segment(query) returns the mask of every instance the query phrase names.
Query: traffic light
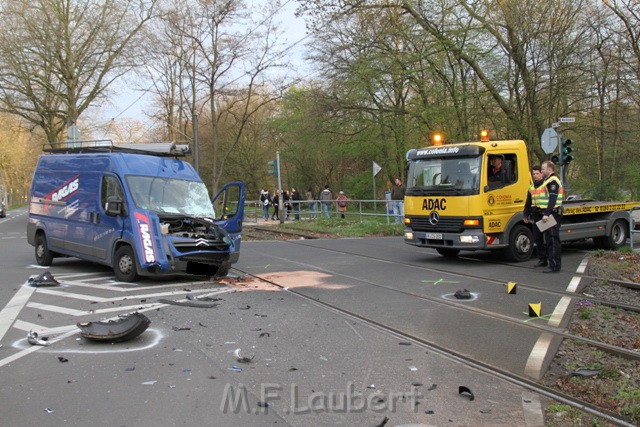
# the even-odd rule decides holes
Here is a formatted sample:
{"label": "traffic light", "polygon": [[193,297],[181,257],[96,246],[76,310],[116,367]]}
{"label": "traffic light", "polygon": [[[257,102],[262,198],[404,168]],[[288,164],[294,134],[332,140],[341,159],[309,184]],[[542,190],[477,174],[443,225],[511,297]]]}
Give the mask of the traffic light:
{"label": "traffic light", "polygon": [[268,173],[271,175],[278,177],[278,165],[277,160],[273,160],[268,162],[267,163],[269,167]]}
{"label": "traffic light", "polygon": [[572,146],[573,142],[571,139],[567,139],[562,142],[562,146],[560,150],[560,156],[561,164],[564,165],[568,165],[575,158],[571,154],[574,150]]}
{"label": "traffic light", "polygon": [[559,156],[555,155],[552,155],[551,157],[551,161],[556,165],[560,165],[560,161]]}

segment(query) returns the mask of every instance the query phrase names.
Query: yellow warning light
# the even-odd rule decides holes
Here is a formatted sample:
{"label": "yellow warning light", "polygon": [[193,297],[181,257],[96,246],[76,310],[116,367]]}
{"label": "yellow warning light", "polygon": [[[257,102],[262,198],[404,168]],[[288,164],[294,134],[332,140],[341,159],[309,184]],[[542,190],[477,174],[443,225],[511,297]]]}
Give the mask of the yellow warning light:
{"label": "yellow warning light", "polygon": [[437,132],[432,135],[432,145],[436,146],[443,145],[444,140],[444,136],[442,133],[438,132]]}
{"label": "yellow warning light", "polygon": [[489,135],[489,131],[485,129],[482,129],[480,133],[480,141],[483,142],[487,142],[490,140]]}

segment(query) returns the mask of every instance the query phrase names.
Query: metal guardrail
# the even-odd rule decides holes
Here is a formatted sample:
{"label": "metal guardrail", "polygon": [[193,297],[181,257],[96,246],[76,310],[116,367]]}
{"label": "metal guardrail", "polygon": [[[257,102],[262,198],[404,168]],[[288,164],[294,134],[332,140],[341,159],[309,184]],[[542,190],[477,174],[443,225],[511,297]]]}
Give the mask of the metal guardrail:
{"label": "metal guardrail", "polygon": [[[392,202],[388,200],[360,200],[348,199],[345,212],[340,212],[337,204],[337,200],[330,200],[329,218],[340,218],[343,213],[347,217],[353,218],[357,216],[361,223],[367,218],[372,217],[385,218],[387,224],[393,223],[395,219],[392,209]],[[290,201],[291,207],[290,211],[285,209],[286,220],[304,220],[322,219],[326,218],[320,201],[311,202],[306,200],[298,201]],[[257,222],[258,218],[262,218],[262,206],[259,200],[245,200],[244,223]],[[269,216],[271,217],[273,213],[273,206],[269,206]],[[400,222],[403,223],[403,217]],[[314,208],[311,204],[315,204]]]}

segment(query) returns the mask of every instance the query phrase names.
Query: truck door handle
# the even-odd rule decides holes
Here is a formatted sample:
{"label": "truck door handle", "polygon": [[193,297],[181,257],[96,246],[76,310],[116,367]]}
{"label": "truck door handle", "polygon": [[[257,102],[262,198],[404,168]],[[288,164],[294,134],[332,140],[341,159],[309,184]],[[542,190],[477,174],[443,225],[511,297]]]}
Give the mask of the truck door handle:
{"label": "truck door handle", "polygon": [[92,223],[99,224],[99,213],[97,212],[93,212],[91,213],[91,217],[90,219]]}

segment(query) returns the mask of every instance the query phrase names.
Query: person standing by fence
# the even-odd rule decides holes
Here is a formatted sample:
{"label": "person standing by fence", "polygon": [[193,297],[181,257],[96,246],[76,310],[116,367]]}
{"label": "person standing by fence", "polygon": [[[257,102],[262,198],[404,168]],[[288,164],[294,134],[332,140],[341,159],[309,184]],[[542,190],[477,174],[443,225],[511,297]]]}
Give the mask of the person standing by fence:
{"label": "person standing by fence", "polygon": [[269,208],[271,204],[271,199],[270,199],[268,190],[267,190],[263,188],[261,191],[260,195],[260,199],[259,199],[262,207],[263,219],[266,221],[270,220],[269,219]]}
{"label": "person standing by fence", "polygon": [[325,187],[322,191],[320,195],[320,199],[322,206],[323,211],[326,219],[330,219],[330,215],[329,213],[331,201],[333,199],[332,194],[330,190],[328,185],[325,185]]}
{"label": "person standing by fence", "polygon": [[275,190],[271,201],[273,206],[273,209],[272,220],[279,220],[279,197],[278,190]]}
{"label": "person standing by fence", "polygon": [[345,217],[345,213],[347,209],[347,203],[348,199],[346,195],[345,195],[343,191],[340,191],[338,196],[337,199],[338,211],[340,214],[342,219],[346,218]]}
{"label": "person standing by fence", "polygon": [[400,178],[395,178],[395,184],[391,191],[392,207],[394,218],[395,224],[401,224],[404,219],[404,205],[405,187],[402,182]]}
{"label": "person standing by fence", "polygon": [[317,207],[317,203],[315,195],[312,188],[310,187],[309,187],[306,193],[310,214],[310,218],[312,219],[316,219]]}
{"label": "person standing by fence", "polygon": [[291,202],[294,214],[294,220],[300,220],[301,218],[300,219],[301,204],[302,198],[300,194],[296,188],[292,188],[291,191]]}

